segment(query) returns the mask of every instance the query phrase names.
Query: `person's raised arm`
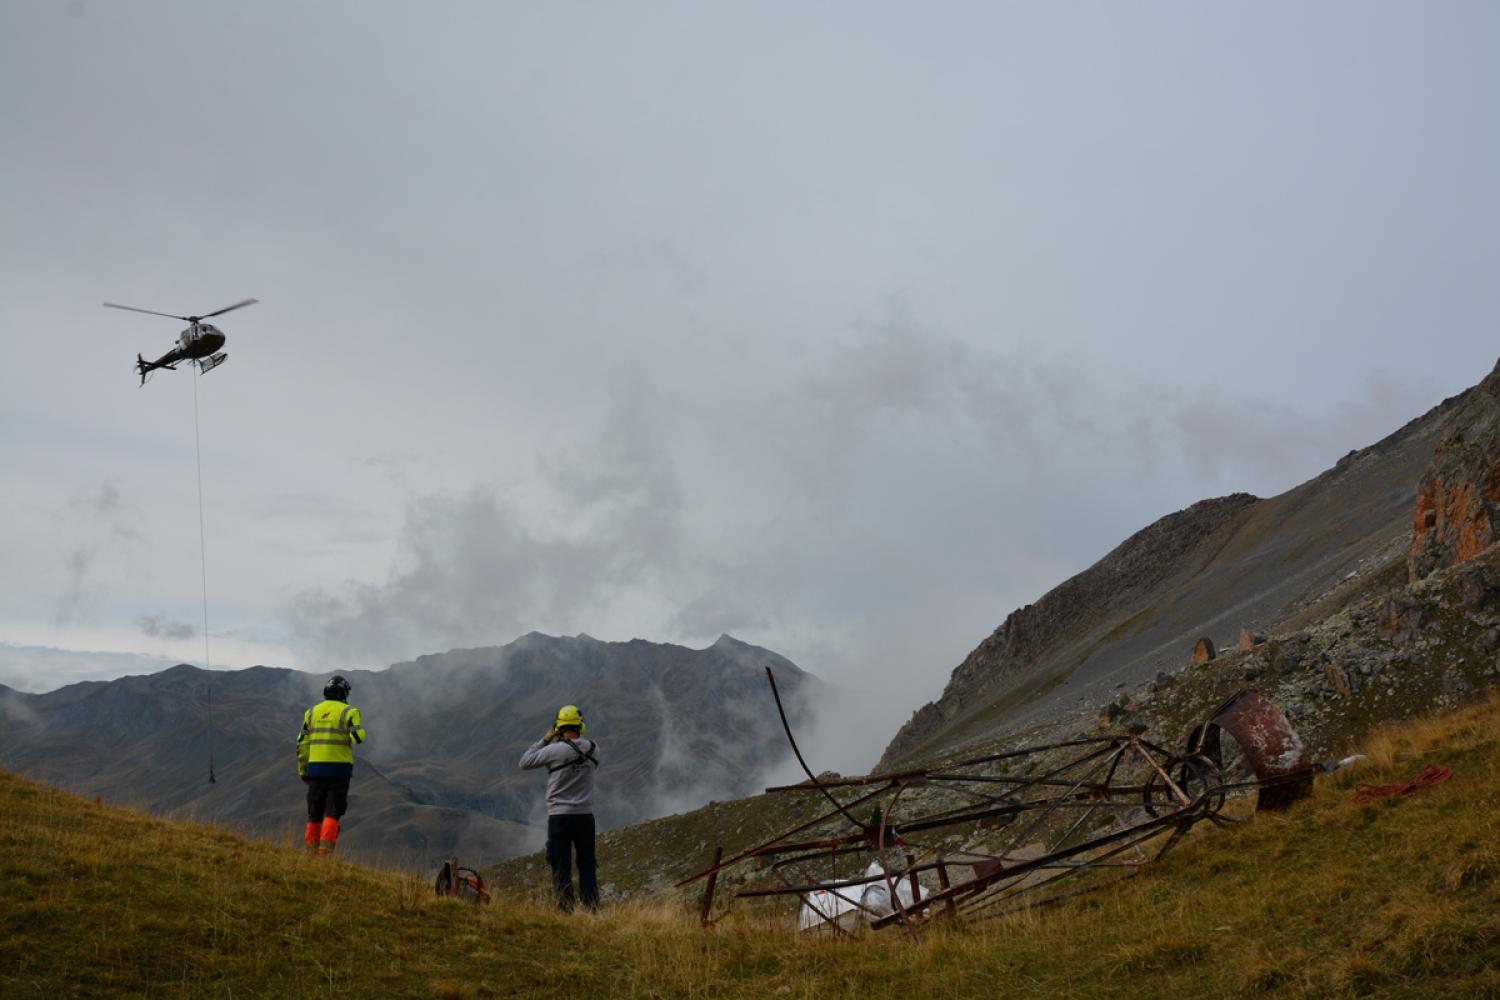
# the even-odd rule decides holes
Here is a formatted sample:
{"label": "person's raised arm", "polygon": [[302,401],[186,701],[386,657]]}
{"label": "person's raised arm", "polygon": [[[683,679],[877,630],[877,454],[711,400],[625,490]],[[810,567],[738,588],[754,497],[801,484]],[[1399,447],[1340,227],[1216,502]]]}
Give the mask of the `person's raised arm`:
{"label": "person's raised arm", "polygon": [[544,766],[548,763],[549,756],[545,752],[556,736],[557,731],[555,727],[548,729],[546,734],[532,745],[523,755],[520,760],[519,765],[522,769],[531,769]]}

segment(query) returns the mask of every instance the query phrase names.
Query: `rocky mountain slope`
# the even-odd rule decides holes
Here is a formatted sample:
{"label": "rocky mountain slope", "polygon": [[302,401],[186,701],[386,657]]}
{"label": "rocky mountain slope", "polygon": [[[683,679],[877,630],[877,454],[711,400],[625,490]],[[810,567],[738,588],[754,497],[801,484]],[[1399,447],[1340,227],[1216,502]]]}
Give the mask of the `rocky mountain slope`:
{"label": "rocky mountain slope", "polygon": [[[581,705],[611,777],[601,788],[597,816],[606,828],[757,790],[759,775],[787,754],[777,719],[760,709],[765,697],[764,665],[772,664],[794,719],[802,719],[818,682],[784,657],[725,636],[701,651],[639,640],[621,643],[531,634],[502,647],[451,651],[378,671],[347,671],[370,738],[360,752],[341,849],[378,864],[405,865],[456,852],[472,862],[489,861],[540,844],[544,781],[538,772],[518,771],[522,750],[546,729],[559,704]],[[291,836],[302,818],[302,791],[296,778],[293,744],[303,708],[319,699],[324,676],[264,667],[210,674],[180,665],[157,674],[78,684],[37,696],[0,688],[0,767],[88,795],[264,835]],[[216,783],[208,784],[210,682]]]}
{"label": "rocky mountain slope", "polygon": [[[888,745],[877,771],[920,759],[955,743],[980,740],[1107,701],[1111,693],[1181,666],[1198,640],[1207,637],[1216,649],[1234,645],[1242,630],[1247,636],[1282,632],[1384,583],[1421,541],[1411,573],[1481,549],[1500,521],[1490,517],[1500,503],[1494,416],[1491,412],[1500,381],[1500,366],[1480,385],[1438,406],[1371,447],[1351,452],[1321,475],[1275,498],[1261,499],[1245,494],[1205,500],[1141,530],[1088,569],[1011,615],[954,670],[940,699],[919,709]],[[1420,538],[1413,541],[1414,510]]]}

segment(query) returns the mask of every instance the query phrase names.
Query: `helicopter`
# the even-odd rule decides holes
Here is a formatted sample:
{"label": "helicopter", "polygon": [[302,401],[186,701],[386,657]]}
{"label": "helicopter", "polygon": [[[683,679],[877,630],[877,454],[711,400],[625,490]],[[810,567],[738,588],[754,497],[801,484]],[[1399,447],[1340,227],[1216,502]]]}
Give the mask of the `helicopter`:
{"label": "helicopter", "polygon": [[250,298],[202,316],[182,316],[111,303],[103,303],[106,307],[157,315],[189,322],[191,326],[182,332],[175,347],[154,362],[148,362],[138,353],[136,365],[143,387],[150,372],[157,369],[176,370],[176,364],[186,360],[197,366],[201,375],[227,361],[227,354],[219,351],[226,341],[224,333],[216,327],[201,321],[259,302],[254,298]]}

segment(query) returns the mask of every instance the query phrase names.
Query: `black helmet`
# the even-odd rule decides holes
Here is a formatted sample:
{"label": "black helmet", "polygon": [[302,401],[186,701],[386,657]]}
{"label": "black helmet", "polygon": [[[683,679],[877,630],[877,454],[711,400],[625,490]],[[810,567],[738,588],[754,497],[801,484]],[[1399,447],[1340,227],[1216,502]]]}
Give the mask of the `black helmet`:
{"label": "black helmet", "polygon": [[342,701],[346,700],[352,688],[349,682],[341,675],[335,675],[324,688],[323,692],[325,699]]}

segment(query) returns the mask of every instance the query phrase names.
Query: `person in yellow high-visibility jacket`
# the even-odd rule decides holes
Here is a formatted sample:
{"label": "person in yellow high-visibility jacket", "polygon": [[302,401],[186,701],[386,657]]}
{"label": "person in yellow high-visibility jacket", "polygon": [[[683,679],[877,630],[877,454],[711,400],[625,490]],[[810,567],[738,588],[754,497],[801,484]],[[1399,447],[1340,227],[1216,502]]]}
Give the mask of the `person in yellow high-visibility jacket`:
{"label": "person in yellow high-visibility jacket", "polygon": [[336,674],[324,688],[324,700],[306,710],[297,742],[298,773],[307,787],[308,820],[305,830],[305,843],[310,853],[321,855],[332,853],[336,846],[340,819],[347,810],[347,800],[354,760],[353,745],[364,742],[365,735],[359,710],[347,702],[352,685],[343,677]]}

